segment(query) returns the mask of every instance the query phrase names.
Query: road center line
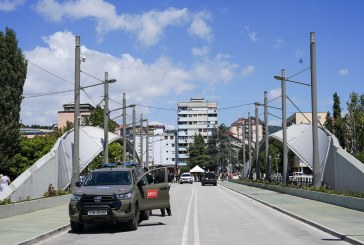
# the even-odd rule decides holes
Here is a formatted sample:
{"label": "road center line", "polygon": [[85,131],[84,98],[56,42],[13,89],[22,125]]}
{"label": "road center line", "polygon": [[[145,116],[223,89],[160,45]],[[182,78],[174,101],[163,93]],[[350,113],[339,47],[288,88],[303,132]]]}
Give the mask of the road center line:
{"label": "road center line", "polygon": [[198,218],[197,200],[197,191],[195,192],[194,201],[194,245],[200,245],[199,233]]}
{"label": "road center line", "polygon": [[187,209],[186,218],[185,220],[183,233],[182,237],[182,241],[181,245],[188,245],[188,231],[189,227],[190,211],[193,197],[194,197],[195,188],[195,184],[193,184],[193,187],[189,202],[188,208]]}

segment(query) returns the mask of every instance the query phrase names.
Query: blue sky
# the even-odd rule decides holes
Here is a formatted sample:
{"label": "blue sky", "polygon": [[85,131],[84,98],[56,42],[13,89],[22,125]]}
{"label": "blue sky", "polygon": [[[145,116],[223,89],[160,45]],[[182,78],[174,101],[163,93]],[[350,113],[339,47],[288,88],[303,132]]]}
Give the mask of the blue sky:
{"label": "blue sky", "polygon": [[[254,102],[263,102],[265,90],[271,100],[280,96],[280,82],[273,79],[274,75],[280,75],[282,68],[286,69],[286,77],[310,84],[310,32],[315,32],[316,42],[318,97],[318,112],[332,111],[332,95],[337,91],[344,113],[351,92],[364,94],[364,0],[304,0],[257,0],[253,1],[237,0],[226,1],[216,0],[177,0],[162,1],[128,0],[119,1],[93,0],[64,1],[48,0],[31,1],[19,0],[10,1],[0,0],[0,29],[3,33],[8,26],[17,33],[18,44],[29,62],[20,119],[25,124],[51,125],[57,122],[57,112],[62,110],[65,103],[73,103],[74,96],[73,92],[34,97],[39,94],[70,90],[74,89],[75,36],[81,36],[81,55],[86,57],[86,62],[81,63],[81,86],[99,83],[107,71],[109,79],[114,78],[118,81],[110,86],[110,109],[121,108],[122,94],[126,92],[127,104],[137,104],[137,116],[141,113],[152,122],[157,122],[176,127],[177,102],[184,102],[194,98],[204,98],[210,101],[217,101],[219,108],[219,123],[229,125],[239,117],[247,117],[249,111],[254,116]],[[287,94],[300,110],[306,112],[311,111],[310,87],[287,83]],[[99,104],[102,100],[103,86],[88,88],[85,93],[81,93],[81,103]],[[276,116],[269,116],[270,124],[278,125],[281,111],[272,109],[270,113]],[[298,111],[288,100],[287,116]],[[281,107],[281,99],[276,99],[269,104],[275,107]],[[111,117],[119,117],[117,111]],[[116,122],[122,123],[120,116]],[[127,121],[133,120],[128,116]]]}

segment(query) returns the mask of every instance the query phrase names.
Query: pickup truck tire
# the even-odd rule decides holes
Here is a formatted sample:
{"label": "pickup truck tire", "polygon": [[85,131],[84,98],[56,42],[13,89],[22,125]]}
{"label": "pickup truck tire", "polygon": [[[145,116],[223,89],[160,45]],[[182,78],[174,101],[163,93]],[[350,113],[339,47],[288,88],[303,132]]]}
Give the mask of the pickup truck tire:
{"label": "pickup truck tire", "polygon": [[129,230],[137,230],[138,226],[140,213],[137,204],[135,207],[135,213],[133,218],[127,222],[127,226]]}
{"label": "pickup truck tire", "polygon": [[82,223],[78,223],[71,221],[70,224],[72,232],[78,233],[83,231],[84,228],[84,224]]}

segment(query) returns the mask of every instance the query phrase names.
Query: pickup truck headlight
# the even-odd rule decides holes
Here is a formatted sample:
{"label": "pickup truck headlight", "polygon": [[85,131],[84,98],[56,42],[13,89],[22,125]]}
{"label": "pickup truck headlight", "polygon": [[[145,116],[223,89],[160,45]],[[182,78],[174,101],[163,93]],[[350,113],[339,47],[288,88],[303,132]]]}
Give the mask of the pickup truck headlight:
{"label": "pickup truck headlight", "polygon": [[123,200],[132,199],[132,193],[131,192],[127,192],[129,193],[119,194],[116,195],[119,200]]}
{"label": "pickup truck headlight", "polygon": [[81,196],[79,195],[72,194],[70,200],[73,201],[77,201],[81,200]]}

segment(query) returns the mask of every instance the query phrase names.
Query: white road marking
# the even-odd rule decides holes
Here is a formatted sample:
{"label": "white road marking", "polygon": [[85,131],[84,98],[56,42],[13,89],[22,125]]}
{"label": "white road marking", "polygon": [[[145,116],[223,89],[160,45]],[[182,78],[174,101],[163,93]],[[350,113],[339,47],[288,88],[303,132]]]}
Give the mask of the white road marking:
{"label": "white road marking", "polygon": [[194,201],[194,245],[200,245],[200,241],[199,237],[200,237],[199,233],[198,218],[197,200],[197,191],[195,192]]}
{"label": "white road marking", "polygon": [[195,186],[196,186],[194,183],[193,187],[192,192],[189,202],[189,204],[187,210],[186,217],[184,225],[184,228],[182,237],[182,241],[181,245],[188,245],[188,232],[189,226],[190,212],[193,196],[194,198]]}

